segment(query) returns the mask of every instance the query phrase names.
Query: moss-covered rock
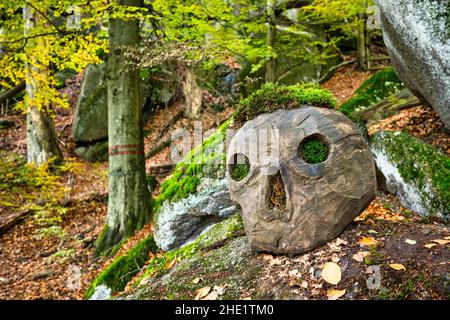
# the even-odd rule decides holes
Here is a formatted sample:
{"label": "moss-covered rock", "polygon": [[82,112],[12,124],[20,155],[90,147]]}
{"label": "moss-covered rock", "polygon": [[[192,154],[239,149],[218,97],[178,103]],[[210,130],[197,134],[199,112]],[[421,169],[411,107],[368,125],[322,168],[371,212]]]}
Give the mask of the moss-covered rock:
{"label": "moss-covered rock", "polygon": [[177,201],[190,195],[196,192],[202,178],[206,176],[217,178],[222,178],[224,174],[225,153],[224,144],[226,134],[226,130],[229,126],[231,119],[222,124],[214,134],[213,134],[200,145],[189,152],[183,160],[178,163],[170,178],[162,183],[160,194],[154,200],[153,208],[155,213],[158,212],[161,206],[164,201]]}
{"label": "moss-covered rock", "polygon": [[424,216],[437,216],[448,221],[450,210],[450,158],[439,152],[434,147],[419,140],[403,132],[397,132],[379,131],[371,139],[370,147],[374,155],[377,166],[386,179],[386,185],[389,191],[397,196],[402,203],[407,209],[415,211]]}
{"label": "moss-covered rock", "polygon": [[[216,225],[193,243],[176,251],[165,253],[163,257],[156,259],[149,266],[145,276],[137,282],[132,294],[125,298],[130,299],[194,299],[197,289],[207,286],[213,287],[217,285],[225,289],[224,293],[217,298],[222,299],[239,299],[242,293],[256,287],[260,266],[258,260],[252,258],[252,254],[246,238],[242,236],[243,232],[243,226],[241,220],[236,216]],[[174,261],[178,262],[169,271],[164,267]],[[196,278],[202,281],[192,281]]]}
{"label": "moss-covered rock", "polygon": [[353,120],[355,120],[354,112],[366,108],[391,95],[404,88],[404,86],[393,68],[389,67],[378,72],[362,84],[355,92],[351,98],[340,106],[339,110]]}
{"label": "moss-covered rock", "polygon": [[164,266],[174,260],[180,261],[181,260],[190,258],[203,249],[225,241],[238,235],[243,233],[244,228],[241,216],[235,215],[212,226],[208,231],[201,235],[193,242],[178,249],[167,251],[162,255],[151,260],[148,265],[144,277],[150,275],[158,275],[166,270]]}
{"label": "moss-covered rock", "polygon": [[309,105],[317,107],[334,108],[337,102],[330,91],[320,88],[319,84],[310,83],[287,86],[271,83],[267,83],[258,90],[245,99],[241,100],[236,110],[233,115],[233,128],[240,128],[246,122],[251,120],[264,113],[270,113],[279,109],[294,109],[299,108],[303,105]]}
{"label": "moss-covered rock", "polygon": [[84,297],[90,298],[95,291],[95,288],[100,285],[104,285],[111,289],[114,292],[122,291],[135,274],[136,275],[148,260],[149,254],[151,252],[156,252],[157,248],[152,236],[151,236],[141,241],[124,255],[118,257],[105,269],[95,278],[86,292]]}

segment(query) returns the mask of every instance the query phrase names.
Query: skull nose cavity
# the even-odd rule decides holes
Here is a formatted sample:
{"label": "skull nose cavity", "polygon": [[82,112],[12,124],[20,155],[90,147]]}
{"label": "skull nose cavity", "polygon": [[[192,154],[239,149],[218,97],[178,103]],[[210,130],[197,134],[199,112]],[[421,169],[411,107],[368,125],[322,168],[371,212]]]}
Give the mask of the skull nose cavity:
{"label": "skull nose cavity", "polygon": [[275,209],[282,210],[286,209],[286,194],[284,182],[280,171],[277,171],[276,174],[269,176],[269,180],[268,205],[269,209]]}

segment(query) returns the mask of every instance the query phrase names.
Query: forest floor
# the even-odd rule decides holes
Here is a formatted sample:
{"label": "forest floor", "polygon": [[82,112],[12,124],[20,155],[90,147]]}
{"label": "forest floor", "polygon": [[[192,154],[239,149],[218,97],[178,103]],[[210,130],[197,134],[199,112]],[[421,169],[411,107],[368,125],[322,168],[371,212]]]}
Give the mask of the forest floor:
{"label": "forest floor", "polygon": [[[55,111],[55,127],[65,158],[71,160],[82,174],[65,173],[58,179],[65,191],[62,205],[65,209],[56,232],[48,232],[49,228],[43,229],[34,215],[29,214],[17,224],[0,236],[0,299],[82,299],[89,282],[113,259],[93,259],[94,242],[100,231],[106,215],[107,183],[107,163],[94,164],[78,159],[74,153],[74,144],[71,138],[71,126],[76,99],[82,79],[80,75],[69,81],[66,91],[70,98],[70,108]],[[273,297],[280,297],[276,290],[280,290],[292,298],[327,298],[327,285],[318,281],[313,266],[321,261],[327,260],[344,262],[347,279],[343,278],[340,287],[350,300],[354,296],[348,294],[356,291],[354,278],[350,282],[351,275],[360,277],[359,286],[368,276],[360,266],[383,262],[385,280],[383,286],[388,288],[385,298],[428,298],[443,299],[448,298],[448,288],[442,287],[443,281],[432,281],[448,275],[448,249],[450,230],[438,221],[423,219],[399,206],[398,201],[393,197],[380,194],[360,217],[346,229],[340,237],[344,242],[331,242],[302,257],[276,257],[268,255],[257,255],[264,266],[266,283],[273,286]],[[405,130],[440,149],[450,155],[450,137],[431,108],[417,108],[402,111],[395,115],[369,123],[369,131],[371,135],[378,130]],[[193,135],[194,121],[178,116],[183,108],[183,104],[175,104],[154,113],[146,123],[144,130],[146,134],[145,147],[147,152],[169,137],[176,128],[187,128]],[[7,120],[13,125],[0,131],[0,149],[23,156],[26,152],[25,116],[19,114],[1,115],[0,120]],[[333,92],[340,103],[345,102],[371,73],[358,71],[348,66],[341,69],[323,86]],[[232,108],[228,107],[218,112],[207,106],[202,113],[202,123],[204,131],[216,127],[230,115]],[[163,165],[170,165],[170,149],[166,147],[146,162],[147,170]],[[119,251],[119,256],[150,232],[153,226],[149,225],[132,237]],[[312,272],[301,281],[292,281],[298,278],[295,266],[299,263],[313,267]],[[6,205],[0,201],[0,222],[13,213],[17,208]],[[382,293],[361,290],[357,298],[383,298]],[[20,190],[11,190],[10,197],[21,197]],[[168,173],[155,176],[160,183]],[[375,248],[369,245],[373,240],[378,244]],[[369,261],[367,251],[371,258],[378,261]]]}

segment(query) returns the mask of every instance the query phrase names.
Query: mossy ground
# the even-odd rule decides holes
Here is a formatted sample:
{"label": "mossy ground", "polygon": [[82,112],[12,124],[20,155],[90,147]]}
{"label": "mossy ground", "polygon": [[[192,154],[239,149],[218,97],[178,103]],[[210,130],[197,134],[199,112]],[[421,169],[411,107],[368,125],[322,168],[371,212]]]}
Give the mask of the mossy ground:
{"label": "mossy ground", "polygon": [[[149,264],[146,274],[137,282],[133,299],[194,299],[197,289],[207,286],[213,287],[217,285],[226,288],[225,293],[220,299],[239,299],[242,293],[255,287],[260,267],[258,262],[252,259],[247,239],[242,236],[242,223],[238,217],[233,217],[217,225],[194,243],[178,250],[165,253],[163,257],[157,259]],[[178,263],[171,270],[167,270],[165,266],[174,260]],[[139,287],[139,283],[144,284]]]}
{"label": "mossy ground", "polygon": [[[242,293],[250,291],[256,287],[260,266],[255,260],[250,259],[251,255],[246,238],[241,236],[209,251],[206,250],[181,263],[165,276],[162,282],[160,277],[151,285],[147,284],[142,290],[137,289],[137,299],[193,299],[196,294],[196,290],[208,286],[212,288],[216,285],[225,288],[225,292],[219,299],[237,299],[242,298]],[[195,278],[200,280],[196,283]]]}
{"label": "mossy ground", "polygon": [[202,235],[193,242],[179,249],[168,251],[160,256],[153,259],[149,262],[143,277],[159,274],[166,271],[165,266],[166,264],[171,262],[174,260],[179,261],[190,258],[203,249],[216,245],[243,233],[243,223],[241,217],[236,215],[211,227],[212,228]]}
{"label": "mossy ground", "polygon": [[411,183],[419,190],[422,200],[432,215],[439,212],[444,213],[444,217],[448,218],[450,214],[450,158],[439,152],[432,146],[423,142],[404,132],[379,131],[371,139],[371,148],[385,153],[388,158],[397,168],[402,178],[407,182]]}
{"label": "mossy ground", "polygon": [[150,252],[156,252],[157,248],[154,240],[152,236],[150,236],[137,244],[124,255],[118,257],[105,269],[95,278],[86,292],[85,297],[88,298],[93,294],[97,286],[103,284],[112,289],[113,292],[122,291],[135,274],[138,273],[147,261]]}
{"label": "mossy ground", "polygon": [[404,88],[405,87],[392,67],[388,67],[376,73],[362,84],[355,92],[353,96],[339,107],[339,110],[353,120],[355,120],[355,116],[353,114],[355,111],[363,109],[372,105],[383,99],[385,99]]}
{"label": "mossy ground", "polygon": [[310,83],[287,86],[271,83],[267,83],[258,90],[245,99],[240,101],[233,116],[233,127],[237,129],[241,127],[246,122],[251,120],[264,113],[270,113],[279,109],[292,109],[299,108],[303,105],[309,105],[317,107],[332,108],[336,107],[336,101],[332,94],[328,90],[322,89],[316,84]]}

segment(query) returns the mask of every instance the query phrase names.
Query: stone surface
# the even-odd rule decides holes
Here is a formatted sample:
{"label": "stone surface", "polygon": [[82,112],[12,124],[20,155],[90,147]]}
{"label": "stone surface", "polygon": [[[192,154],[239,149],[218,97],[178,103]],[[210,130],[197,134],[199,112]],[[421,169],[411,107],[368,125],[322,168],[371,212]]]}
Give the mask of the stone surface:
{"label": "stone surface", "polygon": [[227,178],[217,179],[203,178],[201,184],[198,188],[196,193],[175,202],[164,202],[155,219],[155,240],[158,247],[164,250],[170,250],[180,246],[199,235],[208,226],[236,213],[236,208],[230,198],[227,186]]}
{"label": "stone surface", "polygon": [[[247,236],[253,250],[292,254],[301,253],[312,249],[338,236],[349,223],[370,203],[376,192],[376,178],[374,162],[368,147],[355,126],[346,116],[334,110],[306,106],[295,110],[279,110],[269,114],[264,114],[246,123],[236,134],[231,141],[227,156],[229,164],[236,154],[243,154],[248,157],[250,165],[249,173],[240,181],[233,180],[228,169],[230,197],[240,204]],[[298,154],[299,147],[305,139],[312,136],[320,138],[329,148],[328,158],[324,162],[316,164],[306,163]],[[281,174],[286,197],[285,208],[270,207],[268,202],[273,186],[269,183],[271,177]],[[265,146],[264,139],[270,142],[270,154],[266,154]],[[253,140],[257,131],[259,136],[258,143]],[[255,145],[260,145],[259,150],[255,150]]]}
{"label": "stone surface", "polygon": [[405,208],[416,212],[424,216],[436,216],[448,220],[450,213],[450,159],[437,151],[430,145],[424,143],[406,133],[400,132],[395,132],[379,131],[371,139],[370,148],[374,156],[378,170],[382,174],[385,179],[385,186],[388,191],[396,196]]}
{"label": "stone surface", "polygon": [[[72,133],[74,141],[78,144],[84,144],[98,141],[107,138],[108,134],[108,115],[107,92],[106,63],[96,65],[88,65],[78,100],[73,122]],[[177,79],[173,79],[175,71],[170,64],[160,68],[164,71],[157,78],[149,69],[143,69],[141,73],[142,98],[144,117],[149,115],[149,109],[162,105],[166,106],[171,100],[177,92]]]}
{"label": "stone surface", "polygon": [[75,149],[75,153],[80,157],[88,161],[93,162],[97,162],[106,161],[108,158],[108,142],[106,139],[105,141],[101,141],[96,143],[78,147]]}
{"label": "stone surface", "polygon": [[435,109],[446,126],[450,127],[450,77],[450,19],[450,2],[446,0],[376,0],[381,12],[381,23],[385,42],[387,46],[393,63],[401,79],[417,97],[424,99]]}
{"label": "stone surface", "polygon": [[76,143],[87,143],[107,138],[108,132],[108,119],[107,96],[107,83],[105,73],[106,66],[104,63],[97,65],[88,65],[78,100],[72,128],[72,134],[73,138]]}

